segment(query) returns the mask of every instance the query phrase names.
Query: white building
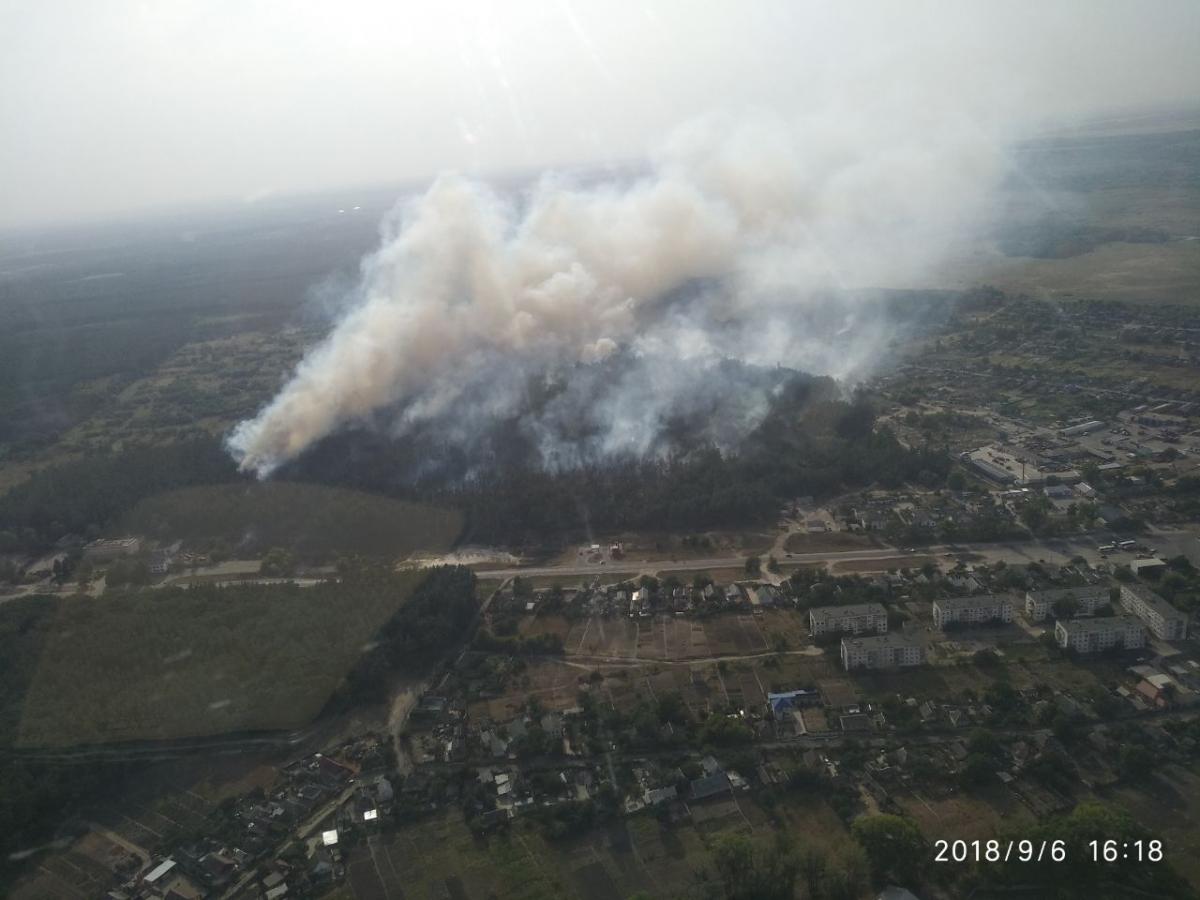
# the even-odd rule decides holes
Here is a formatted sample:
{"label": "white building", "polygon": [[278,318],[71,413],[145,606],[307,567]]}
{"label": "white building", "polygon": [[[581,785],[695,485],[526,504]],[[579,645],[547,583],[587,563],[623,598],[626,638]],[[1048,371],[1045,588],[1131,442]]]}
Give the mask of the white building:
{"label": "white building", "polygon": [[1096,610],[1110,603],[1110,588],[1106,585],[1094,586],[1072,587],[1027,592],[1025,596],[1025,612],[1028,619],[1034,622],[1043,621],[1051,614],[1056,603],[1063,600],[1072,600],[1078,605],[1074,617],[1093,616]]}
{"label": "white building", "polygon": [[976,596],[934,600],[932,608],[934,623],[941,630],[949,623],[978,624],[995,621],[1012,622],[1013,606],[1011,599],[1004,595],[980,595]]}
{"label": "white building", "polygon": [[1122,604],[1128,612],[1140,618],[1154,635],[1163,640],[1177,640],[1186,637],[1188,620],[1187,615],[1176,609],[1162,597],[1143,585],[1136,583],[1121,584],[1121,596]]}
{"label": "white building", "polygon": [[86,544],[83,549],[85,559],[97,562],[105,562],[125,556],[137,555],[141,549],[141,539],[136,537],[126,537],[114,539],[99,539]]}
{"label": "white building", "polygon": [[880,603],[863,603],[841,606],[832,606],[820,607],[810,610],[810,633],[814,636],[830,633],[850,633],[855,635],[869,632],[886,633],[888,627],[886,609]]}
{"label": "white building", "polygon": [[1099,652],[1117,647],[1132,649],[1143,647],[1145,643],[1145,627],[1140,619],[1127,615],[1087,619],[1058,620],[1055,627],[1055,638],[1059,647],[1082,653]]}
{"label": "white building", "polygon": [[1064,437],[1078,437],[1103,429],[1105,425],[1104,421],[1095,420],[1091,420],[1065,428],[1060,430],[1060,435]]}
{"label": "white building", "polygon": [[919,665],[923,662],[923,652],[921,646],[908,638],[898,634],[883,634],[881,635],[842,639],[840,653],[844,668],[848,670],[859,668],[878,669]]}

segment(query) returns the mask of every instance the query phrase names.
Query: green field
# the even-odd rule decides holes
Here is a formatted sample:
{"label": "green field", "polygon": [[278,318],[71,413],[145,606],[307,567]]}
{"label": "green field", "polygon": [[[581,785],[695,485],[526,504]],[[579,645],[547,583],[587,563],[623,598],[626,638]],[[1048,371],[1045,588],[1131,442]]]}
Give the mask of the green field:
{"label": "green field", "polygon": [[462,516],[457,511],[377,496],[346,489],[287,482],[266,482],[194,487],[166,492],[141,501],[122,520],[121,532],[144,534],[166,540],[182,539],[197,544],[220,539],[244,552],[247,543],[260,552],[273,547],[284,547],[309,560],[329,560],[345,554],[404,558],[416,550],[440,552],[450,548],[462,529]]}
{"label": "green field", "polygon": [[0,603],[0,746],[7,746],[13,743],[19,729],[25,695],[42,657],[45,643],[54,621],[56,601],[48,597],[24,597]]}
{"label": "green field", "polygon": [[641,894],[654,897],[715,897],[704,877],[713,871],[712,847],[724,834],[743,833],[765,846],[783,829],[795,847],[816,847],[828,855],[832,868],[843,869],[857,850],[841,822],[824,801],[787,798],[773,805],[774,822],[747,794],[695,808],[692,820],[673,826],[662,825],[650,812],[618,819],[573,838],[550,840],[531,822],[518,822],[507,832],[478,838],[468,829],[459,810],[449,810],[347,850],[348,882],[325,896],[326,900],[370,900],[403,894],[407,898],[455,898],[619,900]]}
{"label": "green field", "polygon": [[[22,697],[6,691],[5,721],[18,746],[37,747],[215,735],[234,731],[296,728],[312,721],[368,643],[426,574],[412,571],[375,588],[328,582],[308,589],[285,585],[157,591],[105,596],[102,601],[81,597],[39,600],[52,606],[48,621],[33,618],[31,609],[11,618],[6,603],[3,618],[12,637],[5,645],[21,649],[21,676],[29,685]],[[27,628],[29,647],[22,641],[21,628]]]}

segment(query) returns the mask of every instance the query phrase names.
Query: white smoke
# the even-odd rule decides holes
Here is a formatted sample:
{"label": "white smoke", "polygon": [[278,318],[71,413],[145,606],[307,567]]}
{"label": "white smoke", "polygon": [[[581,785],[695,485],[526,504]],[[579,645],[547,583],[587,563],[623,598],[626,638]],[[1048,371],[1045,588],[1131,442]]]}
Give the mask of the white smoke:
{"label": "white smoke", "polygon": [[[603,424],[594,451],[643,453],[653,446],[653,435],[673,409],[704,409],[697,399],[721,388],[707,379],[677,377],[676,360],[707,365],[726,357],[763,365],[782,365],[851,380],[871,371],[888,336],[871,299],[857,288],[919,286],[936,264],[978,224],[1005,169],[999,145],[964,116],[915,109],[884,111],[865,107],[793,121],[765,113],[736,119],[717,115],[681,128],[654,157],[649,175],[622,182],[583,186],[564,175],[546,175],[528,195],[514,199],[453,174],[440,176],[423,196],[399,209],[378,251],[363,263],[360,302],[298,366],[291,380],[258,416],[239,425],[228,441],[242,468],[264,476],[343,426],[387,419],[395,432],[445,416],[498,417],[518,412],[522,379],[540,373],[565,373],[570,388],[556,402],[585,404],[588,367],[620,351],[631,359],[629,375],[594,400],[589,415]],[[766,412],[762,399],[744,398],[726,429],[745,434]],[[549,430],[530,420],[531,433]]]}

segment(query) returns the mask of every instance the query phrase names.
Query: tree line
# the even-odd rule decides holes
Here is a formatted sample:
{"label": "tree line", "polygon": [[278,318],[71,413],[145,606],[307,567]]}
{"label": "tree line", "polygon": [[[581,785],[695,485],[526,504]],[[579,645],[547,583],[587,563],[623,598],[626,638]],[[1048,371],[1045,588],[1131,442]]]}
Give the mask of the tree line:
{"label": "tree line", "polygon": [[470,569],[460,566],[440,566],[429,569],[426,577],[413,591],[410,597],[384,624],[371,648],[360,656],[331,702],[335,707],[380,701],[386,697],[389,677],[397,673],[418,671],[436,663],[443,653],[462,639],[478,608],[476,577]]}
{"label": "tree line", "polygon": [[233,481],[239,477],[232,459],[216,439],[206,439],[159,446],[134,447],[107,456],[87,458],[44,468],[0,497],[0,552],[41,552],[66,534],[89,538],[98,536],[117,518],[145,497],[174,488]]}

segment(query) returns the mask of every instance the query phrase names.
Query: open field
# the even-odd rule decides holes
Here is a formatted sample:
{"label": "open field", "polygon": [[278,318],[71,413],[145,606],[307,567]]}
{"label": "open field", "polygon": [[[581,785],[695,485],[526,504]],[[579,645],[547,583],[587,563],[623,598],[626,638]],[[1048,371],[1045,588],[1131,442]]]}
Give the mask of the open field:
{"label": "open field", "polygon": [[1200,774],[1177,765],[1168,765],[1153,774],[1151,778],[1136,787],[1124,786],[1111,791],[1112,796],[1101,797],[1107,802],[1115,802],[1129,811],[1136,819],[1145,824],[1150,833],[1164,842],[1168,862],[1193,884],[1200,884]]}
{"label": "open field", "polygon": [[661,581],[674,576],[681,584],[690,585],[697,576],[707,576],[716,583],[724,585],[743,580],[747,577],[744,568],[712,568],[700,571],[683,569],[679,570],[663,569],[658,572],[657,576]]}
{"label": "open field", "polygon": [[47,639],[54,625],[58,601],[48,597],[27,597],[13,600],[0,604],[0,747],[13,744],[19,730],[25,696],[42,660]]}
{"label": "open field", "polygon": [[784,547],[785,551],[798,554],[865,549],[873,549],[882,546],[880,542],[867,535],[844,532],[800,533],[788,535]]}
{"label": "open field", "polygon": [[781,825],[775,826],[753,800],[743,796],[693,807],[691,820],[667,827],[649,814],[622,819],[577,838],[549,842],[536,828],[521,823],[506,833],[475,838],[457,811],[442,814],[388,836],[374,837],[350,851],[350,882],[355,900],[404,896],[405,900],[458,900],[568,898],[575,900],[621,900],[642,891],[658,896],[694,895],[702,872],[711,869],[711,846],[719,834],[734,831],[767,837],[780,826],[799,844],[816,844],[835,856],[849,848],[851,839],[837,816],[824,802],[789,800],[774,807]]}
{"label": "open field", "polygon": [[1036,824],[1035,816],[1009,791],[998,784],[985,791],[968,792],[961,791],[945,797],[933,797],[921,792],[897,791],[893,797],[905,814],[913,819],[925,834],[932,837],[941,836],[953,839],[974,840],[986,840],[997,836],[1002,831],[1018,829],[1023,825],[1031,827]]}
{"label": "open field", "polygon": [[889,673],[862,671],[855,672],[852,677],[865,699],[877,701],[898,694],[904,697],[960,702],[967,691],[978,696],[995,683],[1003,681],[1020,690],[1052,684],[1077,696],[1099,685],[1120,681],[1129,659],[1115,658],[1075,662],[1054,656],[1043,646],[1034,643],[1014,646],[1004,650],[1007,664],[1002,667],[989,668],[970,664],[923,667]]}
{"label": "open field", "polygon": [[419,550],[438,552],[448,550],[462,529],[462,516],[456,511],[338,488],[286,482],[265,482],[193,487],[167,492],[142,501],[124,518],[121,531],[198,542],[222,539],[233,545],[250,538],[258,548],[288,547],[307,559],[327,559],[345,554],[402,557]]}
{"label": "open field", "polygon": [[987,264],[984,277],[1001,289],[1014,294],[1023,293],[1054,300],[1078,298],[1125,301],[1195,304],[1200,298],[1200,245],[1192,241],[1155,244],[1109,243],[1086,253],[1063,259],[996,258]]}
{"label": "open field", "polygon": [[907,555],[877,559],[840,561],[833,564],[832,571],[836,574],[844,574],[864,572],[879,572],[905,568],[919,568],[927,563],[936,562],[933,557],[917,555]]}
{"label": "open field", "polygon": [[588,585],[598,584],[604,585],[636,582],[638,576],[634,574],[605,572],[600,574],[572,575],[547,575],[519,576],[536,590],[548,589],[557,586],[565,588],[578,588]]}
{"label": "open field", "polygon": [[495,578],[480,578],[476,584],[476,593],[480,600],[484,600],[489,596],[503,584],[505,579]]}
{"label": "open field", "polygon": [[507,681],[498,695],[472,701],[467,714],[505,722],[519,713],[532,696],[546,710],[564,710],[578,705],[580,690],[595,690],[601,702],[618,709],[628,709],[639,702],[653,703],[666,693],[677,693],[695,717],[701,719],[715,711],[724,711],[731,706],[762,710],[767,692],[815,685],[819,680],[839,676],[837,664],[825,654],[789,653],[764,655],[752,659],[717,661],[668,660],[648,656],[592,657],[569,656],[563,659],[529,660],[519,675]]}
{"label": "open field", "polygon": [[578,704],[578,693],[588,673],[587,669],[579,668],[554,661],[539,661],[528,664],[519,677],[507,684],[505,691],[498,696],[474,701],[469,705],[468,714],[472,717],[487,717],[501,722],[510,720],[522,710],[530,698],[535,698],[544,710],[551,711],[568,709]]}
{"label": "open field", "polygon": [[21,701],[15,741],[26,748],[211,735],[246,730],[294,728],[308,723],[320,710],[361,651],[422,578],[420,572],[398,576],[398,589],[355,590],[333,582],[308,589],[261,586],[215,590],[200,588],[166,593],[108,596],[102,601],[77,597],[57,599],[26,694]]}
{"label": "open field", "polygon": [[[715,557],[765,554],[770,548],[776,536],[769,530],[748,530],[744,531],[711,531],[693,534],[626,532],[596,538],[603,550],[613,543],[621,543],[624,558],[657,562]],[[568,565],[586,561],[596,557],[587,546],[570,548],[558,556],[554,562]]]}
{"label": "open field", "polygon": [[[597,657],[636,660],[681,660],[761,653],[773,650],[757,617],[749,614],[718,616],[706,619],[660,616],[633,619],[592,617],[571,623],[563,639],[568,656]],[[800,617],[795,613],[772,613],[772,620]]]}

